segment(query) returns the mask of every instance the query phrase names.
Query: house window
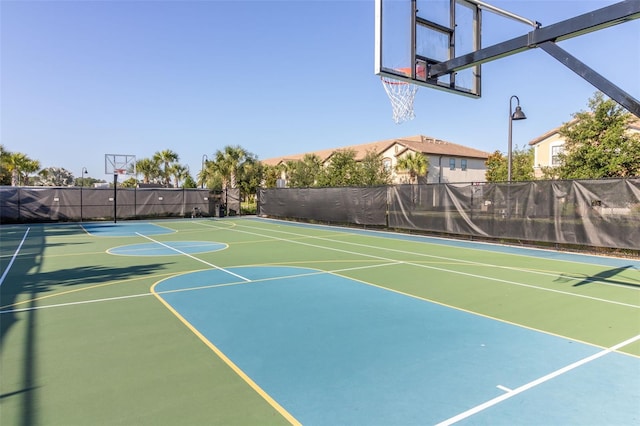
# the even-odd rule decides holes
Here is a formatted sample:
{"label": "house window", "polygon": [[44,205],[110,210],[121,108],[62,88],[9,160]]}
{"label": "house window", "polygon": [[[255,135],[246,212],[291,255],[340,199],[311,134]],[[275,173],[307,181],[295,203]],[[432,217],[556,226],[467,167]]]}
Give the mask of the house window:
{"label": "house window", "polygon": [[561,164],[560,161],[559,156],[563,151],[563,147],[562,145],[558,145],[556,146],[552,146],[551,149],[551,165],[554,166],[558,166]]}
{"label": "house window", "polygon": [[456,163],[455,158],[450,158],[449,161],[449,166],[450,170],[455,170],[456,166]]}
{"label": "house window", "polygon": [[391,171],[391,159],[387,158],[386,157],[383,161],[383,166],[385,171]]}
{"label": "house window", "polygon": [[467,159],[461,159],[461,169],[462,171],[466,171],[467,169]]}

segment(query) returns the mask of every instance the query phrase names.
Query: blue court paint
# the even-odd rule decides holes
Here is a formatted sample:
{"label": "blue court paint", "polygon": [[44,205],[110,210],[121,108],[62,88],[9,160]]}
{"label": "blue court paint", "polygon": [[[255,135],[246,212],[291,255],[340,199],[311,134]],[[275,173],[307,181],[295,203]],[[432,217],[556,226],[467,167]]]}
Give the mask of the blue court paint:
{"label": "blue court paint", "polygon": [[583,367],[569,372],[489,409],[457,424],[464,425],[528,425],[532,426],[547,425],[625,425],[640,424],[640,360],[620,353],[612,353]]}
{"label": "blue court paint", "polygon": [[[597,352],[597,348],[460,311],[337,276],[303,268],[277,267],[230,268],[235,273],[256,281],[239,283],[238,278],[219,270],[201,271],[164,280],[155,287],[156,292],[301,423],[312,425],[421,425],[438,423],[503,394],[498,385],[514,389]],[[618,354],[612,354],[544,384],[464,421],[468,424],[504,424],[539,423],[542,414],[546,424],[563,423],[580,411],[580,419],[612,417],[626,424],[637,420],[637,411],[628,407],[638,398],[636,378],[640,359]],[[614,393],[599,380],[613,376],[619,384]],[[161,294],[165,291],[206,286],[215,286],[198,290]],[[626,378],[616,371],[629,372]]]}
{"label": "blue court paint", "polygon": [[155,243],[145,243],[122,246],[112,248],[107,251],[109,254],[129,256],[169,256],[187,254],[195,254],[215,251],[224,249],[228,247],[226,244],[221,243],[198,241],[169,241],[161,244]]}
{"label": "blue court paint", "polygon": [[86,223],[80,224],[88,234],[95,236],[106,237],[139,236],[136,234],[151,235],[155,235],[172,233],[176,232],[174,230],[151,223],[143,222],[131,222],[129,223]]}

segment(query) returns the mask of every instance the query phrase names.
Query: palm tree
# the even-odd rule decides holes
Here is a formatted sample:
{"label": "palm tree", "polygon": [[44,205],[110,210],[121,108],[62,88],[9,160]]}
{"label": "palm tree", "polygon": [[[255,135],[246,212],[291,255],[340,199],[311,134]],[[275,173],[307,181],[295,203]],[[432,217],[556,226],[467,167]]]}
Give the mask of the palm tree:
{"label": "palm tree", "polygon": [[179,164],[172,164],[169,169],[170,174],[174,177],[174,187],[178,189],[180,181],[187,179],[190,176],[189,169],[187,166]]}
{"label": "palm tree", "polygon": [[7,169],[7,163],[10,152],[7,151],[4,146],[0,144],[0,185],[5,185],[10,184],[10,174]]}
{"label": "palm tree", "polygon": [[36,160],[31,159],[23,153],[9,153],[6,157],[5,167],[7,172],[11,174],[11,185],[16,186],[28,183],[28,175],[37,171],[40,169],[40,162]]}
{"label": "palm tree", "polygon": [[254,162],[255,158],[253,155],[240,146],[225,146],[223,150],[218,150],[214,155],[215,159],[211,162],[213,171],[221,175],[223,182],[223,187],[237,188],[237,184],[236,180],[239,172],[245,163]]}
{"label": "palm tree", "polygon": [[179,161],[179,155],[175,152],[171,150],[167,149],[162,151],[156,152],[153,156],[153,160],[157,165],[162,165],[161,174],[164,180],[164,184],[168,187],[170,183],[170,179],[171,175],[170,170],[172,163]]}
{"label": "palm tree", "polygon": [[40,169],[41,165],[41,164],[38,160],[34,160],[30,159],[22,166],[23,178],[23,184],[25,185],[29,185],[29,175],[33,173],[35,173]]}
{"label": "palm tree", "polygon": [[225,160],[223,153],[219,151],[215,153],[215,160],[208,161],[206,165],[207,169],[207,177],[209,182],[221,182],[221,187],[218,189],[226,189],[229,185],[229,177],[230,173],[228,164]]}
{"label": "palm tree", "polygon": [[201,170],[198,172],[197,177],[197,185],[198,185],[204,188],[205,186],[209,187],[209,181],[212,176],[211,177],[211,172],[209,166],[209,160],[204,160],[202,166]]}
{"label": "palm tree", "polygon": [[158,178],[160,175],[160,171],[159,167],[157,163],[151,159],[147,158],[142,158],[136,162],[136,174],[142,174],[143,178],[143,183],[148,184],[152,180]]}
{"label": "palm tree", "polygon": [[429,164],[428,158],[423,154],[419,152],[411,153],[411,152],[399,158],[396,165],[396,170],[408,172],[410,179],[410,183],[417,183],[418,177],[422,176],[426,176]]}

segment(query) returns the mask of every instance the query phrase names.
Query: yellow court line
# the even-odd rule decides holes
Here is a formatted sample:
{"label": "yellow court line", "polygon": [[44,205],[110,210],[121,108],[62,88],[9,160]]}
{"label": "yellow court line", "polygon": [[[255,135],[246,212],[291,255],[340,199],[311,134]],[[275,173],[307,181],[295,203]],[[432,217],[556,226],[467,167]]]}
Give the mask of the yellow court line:
{"label": "yellow court line", "polygon": [[101,287],[124,283],[134,281],[150,278],[164,277],[177,274],[173,271],[172,273],[168,273],[152,275],[121,280],[99,284],[94,285],[87,287],[79,288],[58,293],[28,299],[8,305],[0,306],[2,310],[24,304],[60,296],[77,292],[89,290]]}
{"label": "yellow court line", "polygon": [[155,287],[162,281],[158,281],[151,286],[150,291],[158,300],[208,347],[257,393],[287,420],[293,425],[299,426],[303,425],[292,415],[256,383],[241,369],[232,361],[215,345],[211,342],[191,324],[155,291]]}
{"label": "yellow court line", "polygon": [[[360,282],[360,283],[385,290],[402,295],[416,299],[436,304],[448,308],[467,313],[479,316],[507,324],[523,328],[564,339],[570,340],[590,346],[602,349],[608,349],[608,347],[567,336],[544,330],[492,316],[460,307],[452,305],[432,299],[426,297],[420,296],[369,282],[353,277],[347,275],[343,275],[337,272],[327,271],[327,273],[342,277],[348,279]],[[636,355],[628,352],[620,352],[632,357],[640,358],[640,355]],[[615,351],[620,353],[619,349]]]}

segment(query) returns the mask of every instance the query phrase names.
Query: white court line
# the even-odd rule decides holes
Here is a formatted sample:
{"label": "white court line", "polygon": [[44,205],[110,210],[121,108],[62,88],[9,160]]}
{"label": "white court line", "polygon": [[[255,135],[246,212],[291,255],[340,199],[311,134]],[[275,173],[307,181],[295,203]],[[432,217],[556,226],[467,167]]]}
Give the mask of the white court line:
{"label": "white court line", "polygon": [[[366,229],[359,232],[343,227],[333,225],[317,224],[307,224],[308,227],[315,228],[338,229],[338,232],[348,235],[362,235],[376,238],[397,240],[396,236],[401,238],[408,237],[406,233],[387,231],[379,231],[371,229]],[[608,256],[600,256],[591,254],[574,252],[570,256],[581,257],[585,257],[585,260],[581,260],[550,258],[545,259],[555,262],[602,266],[605,267],[610,265],[599,263],[594,263],[593,258],[601,258],[605,257],[625,261],[630,261],[635,265],[639,262],[624,257]],[[465,241],[466,244],[461,246],[452,246],[467,250],[484,252],[488,251],[483,248],[478,248],[474,246],[486,245],[492,247],[514,248],[529,251],[540,251],[548,253],[557,254],[556,250],[533,247],[522,248],[506,244],[498,244],[490,242],[476,241]],[[431,235],[429,236],[422,236],[411,234],[410,237],[425,239],[421,240],[408,239],[409,242],[420,242],[425,244],[452,247],[450,243],[451,239]],[[290,226],[291,221],[272,218],[261,218],[245,219],[260,223],[263,222],[275,222]],[[526,257],[540,259],[539,256],[526,253],[509,251],[500,251],[499,253],[509,256]],[[633,268],[640,271],[640,263]],[[442,241],[440,242],[434,242],[429,240]]]}
{"label": "white court line", "polygon": [[217,269],[234,276],[248,282],[252,281],[247,278],[223,268],[198,258],[187,253],[175,248],[137,232],[136,234],[151,241],[171,250],[173,250],[178,253],[186,256],[197,261],[202,263],[215,269]]}
{"label": "white court line", "polygon": [[[433,266],[398,260],[379,256],[319,245],[254,232],[240,230],[238,227],[253,229],[257,228],[239,224],[237,228],[229,229],[234,232],[239,232],[286,242],[350,254],[382,260],[399,264],[403,264],[465,276],[529,288],[581,298],[638,309],[640,309],[640,305],[626,303],[575,293],[507,280],[449,269]],[[312,236],[290,232],[275,230],[265,230],[269,231],[313,239],[328,241],[332,243],[338,243],[358,246],[367,248],[390,251],[421,256],[439,258],[436,256],[426,255],[419,253],[410,252],[367,245],[333,240],[326,238]],[[218,229],[222,229],[217,226],[198,222],[198,224],[203,226]],[[457,261],[487,266],[493,266],[490,265],[459,260]]]}
{"label": "white court line", "polygon": [[19,252],[25,241],[30,230],[30,227],[28,227],[23,237],[16,250],[7,266],[5,270],[0,278],[0,286],[2,285]]}
{"label": "white court line", "polygon": [[510,398],[561,375],[613,352],[640,339],[640,335],[635,336],[618,344],[575,362],[537,379],[495,398],[439,423],[435,426],[447,426],[469,417]]}
{"label": "white court line", "polygon": [[94,299],[89,300],[56,304],[50,305],[34,306],[23,308],[0,310],[0,314],[6,314],[22,312],[59,307],[63,307],[93,303],[127,299],[155,295],[160,295],[222,287],[241,285],[252,283],[273,281],[283,279],[290,279],[325,274],[331,274],[353,270],[382,267],[392,265],[390,264],[378,264],[372,265],[338,269],[330,271],[324,271],[320,270],[299,274],[272,277],[246,281],[214,284],[170,290],[160,291],[153,293],[145,293],[123,296],[116,296],[108,298]]}
{"label": "white court line", "polygon": [[[407,253],[430,258],[459,262],[471,265],[488,266],[495,268],[515,271],[520,272],[522,271],[533,274],[560,278],[558,273],[554,273],[537,270],[525,269],[484,263],[455,258],[424,254],[389,248],[384,248],[384,250],[401,253]],[[640,287],[630,287],[622,283],[611,283],[597,279],[581,277],[563,277],[570,281],[576,281],[578,282],[587,281],[608,286],[622,287],[634,291],[640,291]],[[509,256],[527,257],[539,259],[540,258],[528,254],[499,252],[502,254]],[[382,248],[377,246],[372,246],[345,241],[340,241],[344,244],[359,246],[370,248]],[[354,236],[360,236],[361,234],[350,232],[340,231],[340,235]],[[547,259],[552,261],[570,263],[585,263],[579,262],[555,259]],[[486,250],[470,247],[464,247],[465,250],[482,251]],[[373,235],[372,237],[390,240],[388,236]],[[250,227],[246,225],[237,225],[253,229],[262,229],[260,228]],[[435,243],[427,242],[418,242],[422,244],[430,244],[435,245]],[[535,250],[548,251],[543,249],[531,248],[527,248],[531,250]],[[313,226],[319,226],[331,228],[329,225],[316,225]],[[314,238],[335,241],[320,237],[309,237]],[[476,242],[476,244],[491,244],[480,242]],[[378,233],[381,231],[367,231],[374,233]],[[287,232],[274,230],[274,232]],[[417,242],[410,239],[409,242]],[[429,238],[438,238],[436,237],[426,237]],[[640,269],[635,266],[634,269]]]}
{"label": "white court line", "polygon": [[24,312],[59,307],[63,307],[86,304],[103,302],[117,300],[127,299],[154,295],[151,293],[141,293],[143,294],[138,294],[123,296],[118,296],[107,298],[87,300],[74,302],[70,302],[58,304],[31,307],[14,309],[2,310],[1,309],[0,314],[6,314]]}

